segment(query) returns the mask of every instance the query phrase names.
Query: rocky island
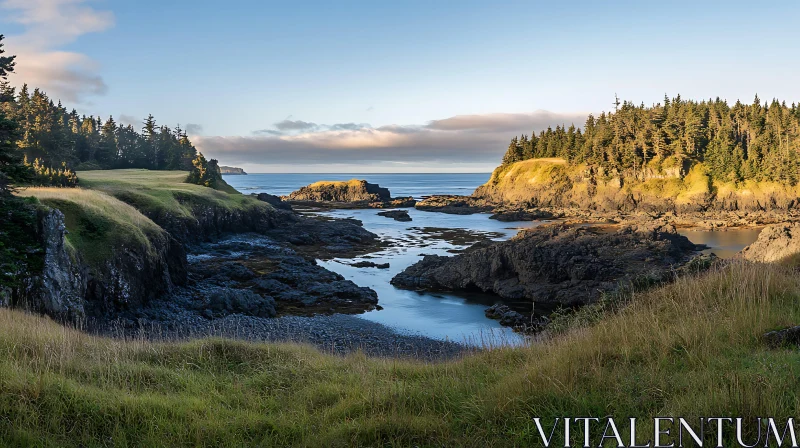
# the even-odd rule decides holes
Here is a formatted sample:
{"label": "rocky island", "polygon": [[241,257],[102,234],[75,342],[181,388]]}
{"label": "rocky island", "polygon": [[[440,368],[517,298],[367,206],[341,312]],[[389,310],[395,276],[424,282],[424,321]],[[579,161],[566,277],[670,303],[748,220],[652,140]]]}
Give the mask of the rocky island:
{"label": "rocky island", "polygon": [[385,208],[413,207],[417,202],[411,197],[401,198],[392,198],[389,190],[378,185],[370,183],[364,180],[352,179],[348,181],[320,181],[301,188],[282,198],[291,204],[300,206],[327,209]]}

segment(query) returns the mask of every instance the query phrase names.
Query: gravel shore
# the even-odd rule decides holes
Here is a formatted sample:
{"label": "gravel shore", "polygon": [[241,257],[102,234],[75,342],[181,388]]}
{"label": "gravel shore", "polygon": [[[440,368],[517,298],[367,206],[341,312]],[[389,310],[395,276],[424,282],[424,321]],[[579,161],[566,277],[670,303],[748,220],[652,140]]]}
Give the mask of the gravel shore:
{"label": "gravel shore", "polygon": [[370,356],[397,358],[410,358],[430,361],[448,359],[479,349],[459,343],[435,339],[417,335],[400,333],[387,326],[350,315],[287,316],[275,318],[262,318],[236,314],[210,320],[187,312],[168,323],[142,320],[136,323],[116,321],[93,328],[94,332],[113,337],[141,337],[151,340],[184,340],[208,337],[221,337],[258,342],[289,342],[310,344],[327,353],[342,355],[360,351]]}

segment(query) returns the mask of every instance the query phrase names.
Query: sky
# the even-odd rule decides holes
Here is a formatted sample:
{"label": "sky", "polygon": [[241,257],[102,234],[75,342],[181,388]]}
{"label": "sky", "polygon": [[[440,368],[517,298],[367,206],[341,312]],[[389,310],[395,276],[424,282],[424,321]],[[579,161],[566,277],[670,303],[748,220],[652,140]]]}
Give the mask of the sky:
{"label": "sky", "polygon": [[614,97],[650,105],[670,96],[751,101],[754,96],[800,102],[800,26],[800,2],[674,1],[396,1],[226,1],[0,0],[0,33],[6,34],[6,51],[18,56],[17,72],[10,82],[38,87],[83,114],[109,117],[140,127],[142,119],[152,113],[159,124],[181,125],[206,157],[253,172],[488,172],[498,164],[512,136],[561,124],[582,126],[587,114],[611,110]]}

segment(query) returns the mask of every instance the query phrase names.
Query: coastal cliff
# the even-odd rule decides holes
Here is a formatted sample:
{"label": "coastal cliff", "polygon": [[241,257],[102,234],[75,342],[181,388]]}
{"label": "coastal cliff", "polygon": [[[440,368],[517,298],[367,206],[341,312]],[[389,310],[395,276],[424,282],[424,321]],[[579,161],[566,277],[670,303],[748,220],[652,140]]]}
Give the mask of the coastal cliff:
{"label": "coastal cliff", "polygon": [[247,174],[242,168],[226,166],[219,166],[220,173],[226,175],[247,175]]}
{"label": "coastal cliff", "polygon": [[473,199],[499,204],[537,208],[575,209],[599,211],[627,211],[697,213],[716,211],[800,213],[800,187],[772,182],[745,181],[737,183],[717,181],[709,175],[707,167],[703,163],[687,162],[679,167],[663,168],[659,171],[651,170],[642,171],[636,176],[623,176],[606,172],[601,168],[587,164],[571,165],[562,159],[552,158],[526,160],[498,167],[493,173],[489,181],[474,192]]}
{"label": "coastal cliff", "polygon": [[[24,307],[62,320],[115,319],[125,316],[135,319],[155,315],[164,320],[175,318],[164,309],[177,303],[196,314],[205,313],[212,318],[234,313],[252,314],[259,317],[274,315],[276,310],[295,309],[284,305],[303,296],[316,299],[300,302],[304,314],[342,307],[353,313],[375,308],[377,300],[374,291],[356,285],[315,265],[314,259],[358,253],[376,246],[377,236],[363,229],[359,223],[346,220],[325,221],[304,217],[287,210],[278,210],[255,197],[228,193],[184,182],[186,172],[155,172],[139,170],[82,173],[84,188],[27,188],[18,194],[38,199],[36,236],[44,252],[44,268],[26,279],[23,287],[14,292],[10,305]],[[226,245],[208,245],[227,235],[256,234],[264,235],[261,240],[247,237],[237,250],[254,265],[250,278],[265,295],[252,294],[253,285],[236,287],[231,278],[218,275],[206,282],[208,260],[228,260]],[[328,289],[335,293],[326,295],[319,292]],[[191,264],[186,251],[193,253]],[[205,297],[205,302],[197,302],[197,297]]]}
{"label": "coastal cliff", "polygon": [[[50,189],[36,189],[30,194],[36,194],[42,203],[37,212],[37,235],[44,252],[44,265],[42,271],[26,279],[24,286],[15,292],[13,303],[63,320],[78,320],[111,316],[121,311],[142,306],[158,296],[168,293],[177,285],[185,284],[187,277],[185,252],[181,244],[133,208],[111,198],[90,192]],[[102,207],[88,205],[87,201],[105,201]]]}

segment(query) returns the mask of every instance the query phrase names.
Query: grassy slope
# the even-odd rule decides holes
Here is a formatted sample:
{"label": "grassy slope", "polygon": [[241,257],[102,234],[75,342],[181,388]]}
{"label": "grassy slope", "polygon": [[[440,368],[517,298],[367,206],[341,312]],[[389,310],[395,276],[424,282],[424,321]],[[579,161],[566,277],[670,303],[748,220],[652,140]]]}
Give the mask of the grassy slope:
{"label": "grassy slope", "polygon": [[41,203],[60,210],[65,216],[65,223],[68,231],[67,238],[68,243],[82,254],[83,258],[91,264],[99,264],[109,257],[113,249],[123,247],[143,247],[154,257],[157,252],[152,243],[160,237],[165,238],[165,232],[153,222],[133,207],[102,192],[77,188],[41,188],[20,189],[19,196],[36,197]]}
{"label": "grassy slope", "polygon": [[[749,204],[759,200],[762,205],[768,204],[770,197],[784,198],[788,201],[800,197],[800,186],[789,187],[773,182],[762,182],[746,181],[738,184],[711,180],[704,165],[700,163],[694,165],[683,178],[666,175],[662,178],[651,178],[643,182],[628,182],[620,189],[618,181],[609,178],[607,182],[600,181],[596,187],[596,203],[605,200],[618,203],[622,202],[629,193],[633,193],[637,198],[656,203],[665,198],[671,199],[678,205],[702,203],[708,195],[714,193],[718,199],[735,198],[742,204]],[[569,202],[581,206],[586,201],[589,185],[585,177],[586,165],[567,165],[563,159],[542,158],[522,161],[511,165],[498,167],[493,173],[489,181],[478,190],[495,198],[513,202],[528,201],[531,197],[552,198],[556,192]]]}
{"label": "grassy slope", "polygon": [[153,171],[137,169],[111,170],[78,172],[81,187],[102,191],[127,203],[146,213],[157,211],[164,211],[179,217],[192,218],[193,206],[213,206],[222,208],[244,210],[251,207],[269,208],[268,204],[257,200],[247,195],[242,195],[226,184],[222,187],[224,191],[215,190],[210,188],[184,182],[188,173],[181,171]]}
{"label": "grassy slope", "polygon": [[84,335],[43,319],[0,309],[0,445],[27,444],[100,446],[112,441],[116,446],[151,445],[238,446],[252,444],[335,446],[366,445],[539,446],[531,417],[538,416],[722,416],[727,415],[788,417],[800,414],[800,353],[795,349],[766,350],[759,338],[767,330],[800,323],[800,279],[795,272],[778,266],[737,263],[639,295],[622,311],[585,328],[577,328],[552,341],[527,348],[500,349],[441,364],[371,359],[358,355],[342,358],[322,354],[308,347],[209,340],[180,343],[121,342]]}

